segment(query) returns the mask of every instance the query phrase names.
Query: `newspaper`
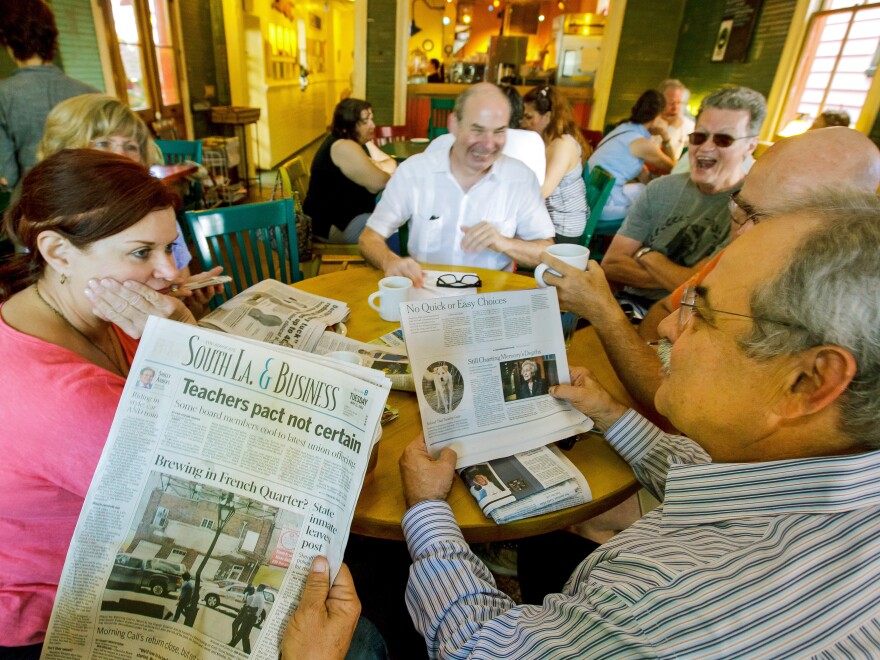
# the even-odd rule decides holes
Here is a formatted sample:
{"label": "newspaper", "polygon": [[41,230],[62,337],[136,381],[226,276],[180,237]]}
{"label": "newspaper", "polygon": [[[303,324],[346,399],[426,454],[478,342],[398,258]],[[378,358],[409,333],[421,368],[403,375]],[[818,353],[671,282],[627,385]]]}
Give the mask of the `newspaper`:
{"label": "newspaper", "polygon": [[[149,319],[69,549],[42,654],[48,659],[247,658],[276,658],[285,624],[298,603],[312,558],[321,553],[329,558],[333,577],[339,569],[359,492],[379,430],[390,384],[381,373],[359,366],[330,362],[306,353],[153,317]],[[245,590],[252,586],[261,596],[259,607],[244,608]]]}
{"label": "newspaper", "polygon": [[481,294],[402,303],[401,308],[403,329],[416,388],[427,446],[434,454],[447,445],[458,453],[457,469],[535,448],[591,429],[593,422],[566,402],[555,399],[547,393],[550,386],[570,382],[556,289],[549,288]]}
{"label": "newspaper", "polygon": [[590,488],[582,474],[556,447],[552,445],[460,469],[459,474],[485,514],[500,524],[589,502],[592,498]]}
{"label": "newspaper", "polygon": [[272,279],[262,281],[240,293],[201,319],[198,324],[204,327],[258,340],[312,352],[329,326],[342,322],[349,317],[349,309],[346,303],[304,292]]}

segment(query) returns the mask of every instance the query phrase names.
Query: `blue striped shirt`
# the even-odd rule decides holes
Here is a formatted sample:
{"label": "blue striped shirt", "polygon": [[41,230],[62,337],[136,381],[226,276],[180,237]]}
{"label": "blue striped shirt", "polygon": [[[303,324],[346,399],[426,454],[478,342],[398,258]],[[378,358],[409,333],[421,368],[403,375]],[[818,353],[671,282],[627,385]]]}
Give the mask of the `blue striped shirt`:
{"label": "blue striped shirt", "polygon": [[430,657],[520,658],[747,657],[880,657],[880,452],[746,464],[713,464],[699,445],[684,437],[668,435],[631,410],[605,434],[610,443],[630,463],[643,485],[664,500],[662,505],[589,555],[576,569],[561,594],[548,595],[542,606],[517,606],[497,588],[489,571],[470,551],[447,503],[427,500],[409,509],[401,523],[414,561],[405,599],[416,626],[425,637]]}

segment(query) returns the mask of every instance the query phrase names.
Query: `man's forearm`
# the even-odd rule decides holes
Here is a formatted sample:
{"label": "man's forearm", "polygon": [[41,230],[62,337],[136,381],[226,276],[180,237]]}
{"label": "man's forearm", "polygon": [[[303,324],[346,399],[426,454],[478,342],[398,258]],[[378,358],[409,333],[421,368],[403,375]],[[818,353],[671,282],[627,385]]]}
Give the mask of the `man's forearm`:
{"label": "man's forearm", "polygon": [[391,251],[383,237],[374,230],[367,227],[362,232],[359,239],[359,248],[364,258],[374,267],[385,272],[389,269],[387,268],[400,258]]}
{"label": "man's forearm", "polygon": [[601,264],[608,280],[614,282],[638,288],[651,289],[663,288],[662,284],[636,260],[630,256],[614,256],[610,258],[606,257]]}
{"label": "man's forearm", "polygon": [[626,389],[645,411],[654,412],[654,396],[660,384],[661,379],[660,374],[661,363],[655,350],[646,343],[619,307],[604,314],[595,316],[591,321],[611,363],[618,377]]}
{"label": "man's forearm", "polygon": [[555,241],[551,239],[534,240],[530,241],[516,238],[510,238],[505,240],[503,247],[501,251],[517,263],[528,268],[534,268],[541,260],[540,254]]}
{"label": "man's forearm", "polygon": [[679,265],[670,260],[668,257],[658,252],[650,252],[642,257],[638,263],[659,284],[659,288],[663,288],[667,290],[672,291],[692,276],[697,269]]}

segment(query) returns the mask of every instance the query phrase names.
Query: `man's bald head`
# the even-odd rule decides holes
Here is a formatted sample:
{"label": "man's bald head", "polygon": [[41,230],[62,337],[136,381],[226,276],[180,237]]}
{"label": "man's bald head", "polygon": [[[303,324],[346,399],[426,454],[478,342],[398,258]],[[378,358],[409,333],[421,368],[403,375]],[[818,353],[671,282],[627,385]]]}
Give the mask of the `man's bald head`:
{"label": "man's bald head", "polygon": [[792,200],[813,191],[818,187],[841,185],[871,193],[876,192],[880,183],[880,151],[874,143],[860,132],[844,127],[831,127],[812,131],[777,142],[758,159],[747,177],[741,195],[748,203],[765,214],[772,214],[789,206]]}
{"label": "man's bald head", "polygon": [[506,96],[499,87],[494,84],[486,82],[482,82],[470,86],[456,98],[454,112],[460,123],[463,119],[466,105],[473,100],[487,101],[496,103],[508,109],[508,116],[509,114],[510,104]]}

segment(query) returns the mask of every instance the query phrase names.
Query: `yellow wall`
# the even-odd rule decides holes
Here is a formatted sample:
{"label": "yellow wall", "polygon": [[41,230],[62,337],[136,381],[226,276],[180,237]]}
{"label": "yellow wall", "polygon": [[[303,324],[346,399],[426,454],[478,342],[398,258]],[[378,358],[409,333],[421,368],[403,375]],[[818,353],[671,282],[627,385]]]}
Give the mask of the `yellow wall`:
{"label": "yellow wall", "polygon": [[[354,14],[351,2],[297,3],[293,9],[292,20],[271,8],[268,2],[243,3],[248,11],[243,13],[238,3],[224,3],[233,105],[261,107],[261,117],[256,126],[247,128],[251,165],[258,163],[263,170],[274,167],[293,153],[323,135],[329,123],[333,109],[345,91],[350,89],[353,64]],[[324,43],[324,71],[319,71],[312,52],[307,54],[310,70],[309,85],[304,92],[300,88],[297,66],[294,77],[277,80],[267,76],[270,61],[269,36],[270,24],[298,36],[298,20],[305,21],[307,39]],[[318,16],[322,24],[320,30],[311,26],[310,14]],[[297,41],[297,50],[307,47]]]}

